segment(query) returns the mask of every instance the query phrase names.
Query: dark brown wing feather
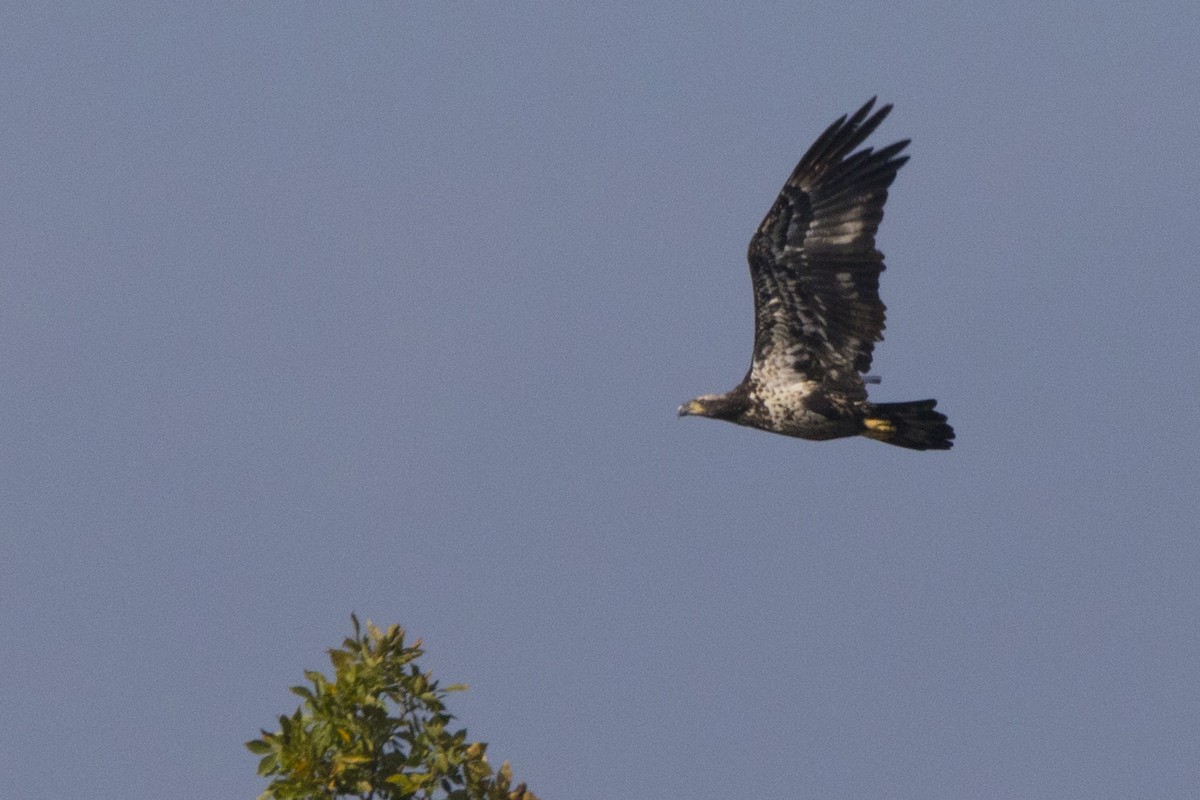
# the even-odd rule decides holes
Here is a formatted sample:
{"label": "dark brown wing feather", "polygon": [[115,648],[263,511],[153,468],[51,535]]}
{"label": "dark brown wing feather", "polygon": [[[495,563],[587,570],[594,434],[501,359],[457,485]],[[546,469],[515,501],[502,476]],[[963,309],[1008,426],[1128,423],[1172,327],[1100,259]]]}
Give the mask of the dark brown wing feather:
{"label": "dark brown wing feather", "polygon": [[900,141],[876,152],[869,147],[851,154],[885,118],[892,107],[887,104],[871,115],[874,98],[851,116],[838,119],[814,143],[800,161],[752,239],[748,253],[756,310],[756,333],[751,375],[765,383],[805,381],[865,398],[861,374],[870,368],[874,343],[881,340],[886,310],[878,295],[879,276],[884,268],[883,254],[875,248],[875,235],[881,220],[888,189],[907,157],[899,155],[909,141]]}

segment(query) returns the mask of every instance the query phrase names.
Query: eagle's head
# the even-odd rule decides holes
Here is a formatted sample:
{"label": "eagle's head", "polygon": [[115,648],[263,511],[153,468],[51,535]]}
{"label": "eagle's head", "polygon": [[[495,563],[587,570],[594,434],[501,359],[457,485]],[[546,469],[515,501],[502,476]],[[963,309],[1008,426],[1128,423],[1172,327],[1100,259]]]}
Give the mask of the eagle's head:
{"label": "eagle's head", "polygon": [[678,417],[693,415],[718,419],[731,420],[743,414],[748,406],[747,399],[736,391],[723,395],[703,395],[687,402],[680,406],[678,410]]}

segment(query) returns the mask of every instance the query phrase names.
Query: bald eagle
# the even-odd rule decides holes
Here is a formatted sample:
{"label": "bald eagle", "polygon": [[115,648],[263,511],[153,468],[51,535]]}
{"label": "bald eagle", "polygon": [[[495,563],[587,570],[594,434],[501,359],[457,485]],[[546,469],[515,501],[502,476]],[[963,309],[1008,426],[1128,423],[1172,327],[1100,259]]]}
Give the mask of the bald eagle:
{"label": "bald eagle", "polygon": [[913,450],[951,449],[954,432],[933,399],[898,403],[869,403],[865,383],[878,381],[868,375],[875,343],[882,340],[886,309],[878,294],[879,277],[884,268],[883,254],[875,248],[875,234],[882,219],[889,186],[908,157],[901,154],[910,141],[900,141],[876,151],[869,147],[852,152],[875,130],[892,109],[887,104],[873,113],[874,97],[854,114],[841,117],[826,129],[801,159],[750,242],[748,255],[755,305],[755,336],[751,366],[741,384],[726,394],[700,396],[682,405],[677,414],[709,417],[803,439],[824,440],[859,435]]}

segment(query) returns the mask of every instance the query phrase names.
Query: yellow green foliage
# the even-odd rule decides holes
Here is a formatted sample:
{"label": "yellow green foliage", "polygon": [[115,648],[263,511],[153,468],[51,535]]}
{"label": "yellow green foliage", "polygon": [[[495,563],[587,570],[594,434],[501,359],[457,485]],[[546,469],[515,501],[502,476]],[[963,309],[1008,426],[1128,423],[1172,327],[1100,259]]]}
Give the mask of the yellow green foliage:
{"label": "yellow green foliage", "polygon": [[353,615],[353,635],[329,653],[334,670],[332,679],[317,671],[304,672],[310,685],[291,688],[304,701],[292,715],[279,717],[279,731],[262,731],[261,737],[245,744],[252,753],[261,756],[258,772],[272,781],[258,800],[333,800],[350,796],[368,800],[538,800],[523,784],[511,788],[511,771],[507,762],[494,772],[486,760],[486,744],[468,742],[466,729],[449,730],[453,718],[443,704],[447,693],[467,688],[457,684],[443,688],[415,663],[423,653],[420,640],[406,646],[403,629],[393,624],[384,632],[368,621],[365,632]]}

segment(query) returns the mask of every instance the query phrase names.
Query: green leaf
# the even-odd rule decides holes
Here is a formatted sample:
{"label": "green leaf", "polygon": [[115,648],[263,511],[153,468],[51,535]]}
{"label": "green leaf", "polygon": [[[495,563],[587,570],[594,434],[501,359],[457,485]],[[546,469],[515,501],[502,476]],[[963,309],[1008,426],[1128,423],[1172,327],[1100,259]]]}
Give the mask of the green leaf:
{"label": "green leaf", "polygon": [[398,790],[404,793],[413,793],[423,788],[428,783],[431,776],[427,773],[400,773],[387,777],[386,782],[397,787]]}
{"label": "green leaf", "polygon": [[255,739],[245,743],[245,747],[253,754],[260,755],[268,753],[273,751],[271,744],[261,739]]}
{"label": "green leaf", "polygon": [[303,698],[311,703],[316,701],[316,698],[312,691],[306,687],[302,686],[292,686],[289,691]]}

